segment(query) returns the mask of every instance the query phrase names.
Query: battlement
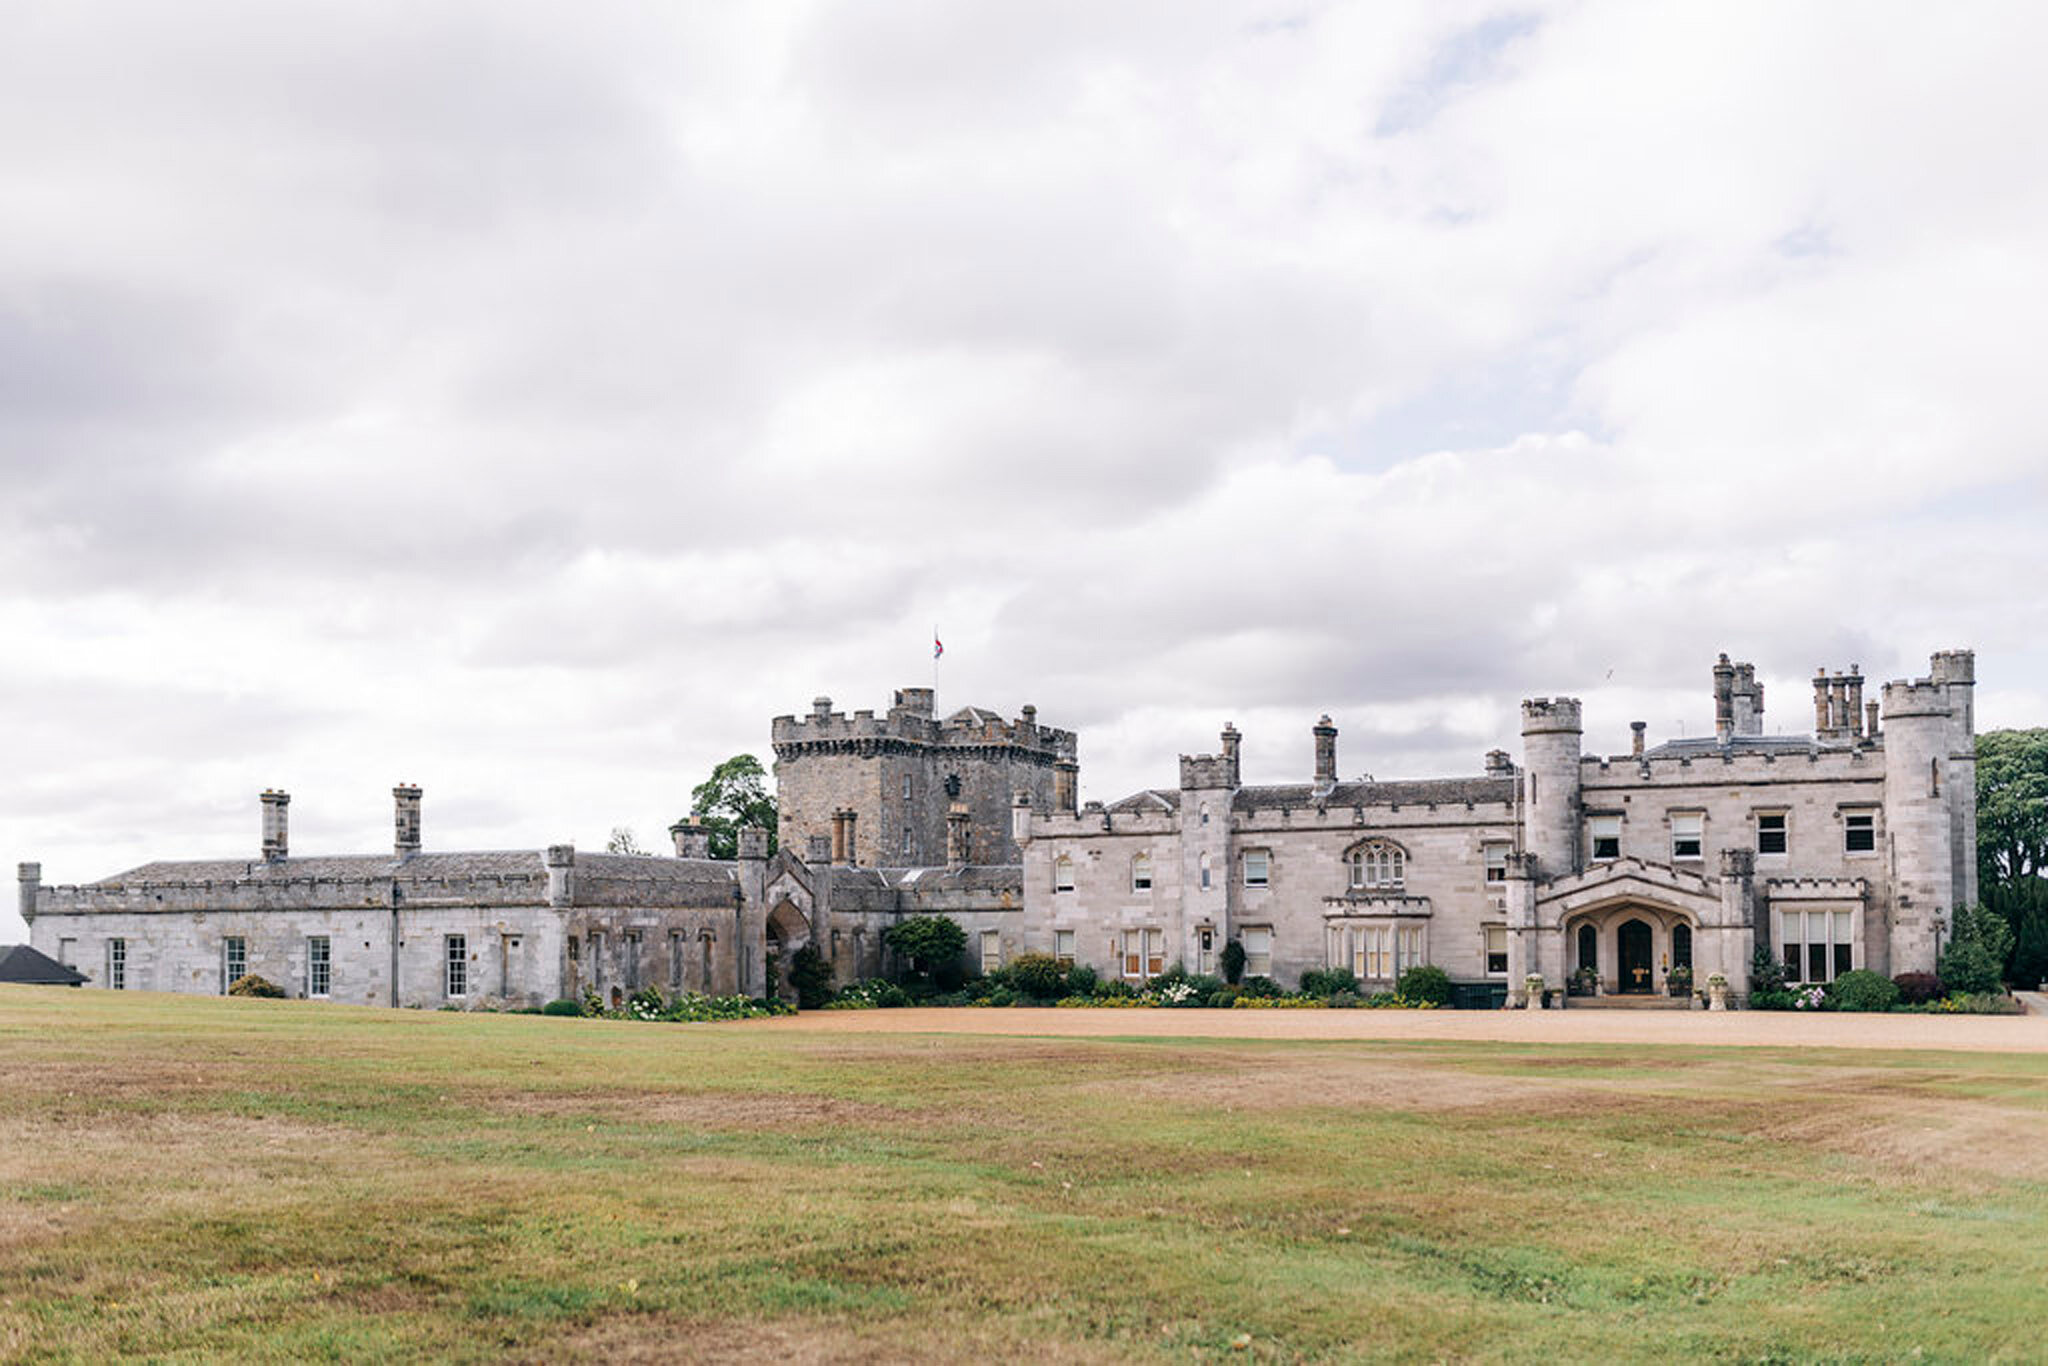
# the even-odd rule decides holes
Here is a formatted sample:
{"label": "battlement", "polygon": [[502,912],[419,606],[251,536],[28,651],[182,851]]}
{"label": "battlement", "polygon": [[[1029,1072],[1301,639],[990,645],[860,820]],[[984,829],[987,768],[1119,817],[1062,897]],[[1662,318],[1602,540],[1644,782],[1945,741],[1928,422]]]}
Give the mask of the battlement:
{"label": "battlement", "polygon": [[1763,888],[1768,898],[1774,902],[1791,900],[1862,901],[1868,893],[1868,882],[1861,878],[1839,878],[1802,877],[1798,878],[1774,878],[1764,881]]}
{"label": "battlement", "polygon": [[1544,733],[1577,733],[1583,731],[1581,699],[1566,697],[1539,697],[1522,701],[1522,733],[1526,735]]}
{"label": "battlement", "polygon": [[937,748],[1001,747],[1050,761],[1077,757],[1077,735],[1073,731],[1038,725],[1035,706],[1024,705],[1018,718],[1009,721],[985,709],[970,706],[943,718],[934,717],[934,692],[928,688],[897,689],[892,707],[883,716],[866,709],[847,714],[833,709],[830,697],[818,697],[809,714],[777,716],[771,723],[771,741],[778,758],[785,759],[809,752],[911,752]]}
{"label": "battlement", "polygon": [[1954,649],[1936,652],[1931,656],[1930,663],[1931,668],[1930,681],[1945,684],[1974,685],[1974,651],[1967,649]]}
{"label": "battlement", "polygon": [[1917,717],[1948,717],[1953,709],[1947,684],[1924,678],[1915,681],[1897,680],[1882,685],[1882,715],[1887,724],[1896,720]]}
{"label": "battlement", "polygon": [[1237,764],[1233,755],[1181,755],[1179,759],[1180,769],[1180,789],[1229,790],[1236,786]]}
{"label": "battlement", "polygon": [[1614,756],[1583,755],[1580,759],[1581,785],[1589,790],[1781,782],[1883,780],[1881,742],[1824,745],[1811,741],[1765,747],[1723,746],[1700,741],[1694,749]]}

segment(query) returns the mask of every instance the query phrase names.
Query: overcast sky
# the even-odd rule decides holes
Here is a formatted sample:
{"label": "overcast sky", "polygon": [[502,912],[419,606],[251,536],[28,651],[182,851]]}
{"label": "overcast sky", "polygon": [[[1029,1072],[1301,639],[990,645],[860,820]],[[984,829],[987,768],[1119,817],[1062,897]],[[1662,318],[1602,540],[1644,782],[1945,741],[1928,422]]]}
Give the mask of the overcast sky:
{"label": "overcast sky", "polygon": [[942,711],[969,702],[1080,730],[1084,798],[1175,781],[1174,759],[1239,724],[1251,781],[1306,780],[1315,715],[1336,717],[1345,777],[1477,773],[1486,748],[1517,747],[1519,697],[1584,696],[1590,750],[1712,725],[1708,667],[1719,650],[1758,664],[1771,731],[1809,729],[1815,665],[1922,674],[1931,649],[1978,650],[1981,727],[2048,723],[2043,601],[2048,203],[2048,6],[2016,4],[903,3],[581,4],[30,2],[8,6],[0,98],[0,859],[41,859],[47,882],[91,881],[150,858],[256,854],[260,788],[291,790],[295,853],[388,849],[392,783],[422,783],[428,847],[598,846],[620,824],[654,847],[714,761],[767,747],[768,719],[827,693],[848,710],[929,681],[937,625]]}

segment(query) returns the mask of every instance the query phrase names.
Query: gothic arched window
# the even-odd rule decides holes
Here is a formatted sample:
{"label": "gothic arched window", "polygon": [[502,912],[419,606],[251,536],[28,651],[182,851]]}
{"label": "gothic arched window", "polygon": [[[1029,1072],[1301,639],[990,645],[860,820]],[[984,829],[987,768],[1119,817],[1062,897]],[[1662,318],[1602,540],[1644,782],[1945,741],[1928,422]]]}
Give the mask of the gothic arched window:
{"label": "gothic arched window", "polygon": [[1373,839],[1356,846],[1349,853],[1349,886],[1354,889],[1372,889],[1399,890],[1405,883],[1405,851],[1390,841]]}

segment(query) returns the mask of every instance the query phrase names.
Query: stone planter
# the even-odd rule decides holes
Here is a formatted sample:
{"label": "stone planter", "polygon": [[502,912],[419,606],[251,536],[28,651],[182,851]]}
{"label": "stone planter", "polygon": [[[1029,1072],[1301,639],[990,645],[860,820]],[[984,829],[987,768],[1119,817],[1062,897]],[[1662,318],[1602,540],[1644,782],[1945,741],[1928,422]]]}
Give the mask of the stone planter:
{"label": "stone planter", "polygon": [[1728,1007],[1728,984],[1725,976],[1719,973],[1715,973],[1709,976],[1707,987],[1709,1011],[1726,1011]]}
{"label": "stone planter", "polygon": [[1529,974],[1524,981],[1526,1009],[1543,1009],[1546,1004],[1545,982],[1540,974]]}

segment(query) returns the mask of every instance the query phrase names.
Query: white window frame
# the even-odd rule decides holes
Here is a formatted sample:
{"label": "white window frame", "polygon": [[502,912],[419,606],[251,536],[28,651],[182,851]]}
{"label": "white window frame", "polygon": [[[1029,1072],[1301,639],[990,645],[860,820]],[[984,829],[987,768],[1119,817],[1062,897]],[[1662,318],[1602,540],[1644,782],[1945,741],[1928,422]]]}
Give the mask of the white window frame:
{"label": "white window frame", "polygon": [[449,999],[466,999],[468,983],[467,943],[465,934],[451,934],[444,936],[444,996]]}
{"label": "white window frame", "polygon": [[[1693,811],[1670,812],[1671,854],[1673,861],[1699,861],[1704,859],[1705,837],[1705,813]],[[1683,848],[1689,841],[1692,852],[1684,852]]]}
{"label": "white window frame", "polygon": [[1002,963],[1002,956],[999,930],[989,929],[980,932],[979,941],[980,970],[984,976],[1000,970]]}
{"label": "white window frame", "polygon": [[1053,892],[1058,893],[1070,893],[1075,890],[1074,871],[1074,860],[1069,856],[1062,854],[1054,862]]}
{"label": "white window frame", "polygon": [[1072,968],[1076,961],[1076,931],[1068,928],[1054,931],[1054,956],[1062,968]]}
{"label": "white window frame", "polygon": [[1405,887],[1406,851],[1399,845],[1384,839],[1369,839],[1355,846],[1347,853],[1348,885],[1353,890],[1378,890],[1399,891]]}
{"label": "white window frame", "polygon": [[1243,885],[1247,888],[1264,889],[1269,887],[1272,863],[1271,851],[1264,849],[1245,850],[1241,858],[1243,870]]}
{"label": "white window frame", "polygon": [[221,994],[226,995],[234,981],[248,974],[246,936],[224,936],[222,942],[221,979]]}
{"label": "white window frame", "polygon": [[[1482,960],[1485,975],[1489,977],[1506,977],[1508,969],[1508,945],[1507,928],[1505,924],[1489,924],[1482,926]],[[1498,968],[1492,966],[1497,955],[1500,964]]]}
{"label": "white window frame", "polygon": [[[1860,914],[1854,909],[1830,907],[1811,909],[1778,908],[1776,915],[1777,949],[1788,985],[1813,985],[1831,982],[1846,971],[1863,966],[1859,929]],[[1822,976],[1813,973],[1814,949],[1820,949]],[[1823,937],[1814,938],[1817,930]]]}
{"label": "white window frame", "polygon": [[1244,976],[1272,977],[1273,930],[1271,926],[1246,926],[1241,929],[1240,942],[1245,952]]}
{"label": "white window frame", "polygon": [[1393,938],[1391,922],[1357,926],[1351,932],[1352,973],[1361,981],[1392,981]]}
{"label": "white window frame", "polygon": [[[1587,862],[1613,861],[1622,857],[1622,832],[1623,816],[1618,813],[1600,813],[1587,815]],[[1612,852],[1604,854],[1599,851],[1602,840],[1611,841],[1613,847]]]}
{"label": "white window frame", "polygon": [[[1756,852],[1759,857],[1781,857],[1789,854],[1790,814],[1788,810],[1761,810],[1755,813],[1756,833]],[[1765,849],[1766,835],[1774,832],[1780,847],[1775,850]],[[1765,821],[1775,821],[1775,830],[1767,829]]]}
{"label": "white window frame", "polygon": [[310,999],[325,999],[331,995],[332,977],[332,957],[331,938],[327,936],[309,936],[306,941],[307,951],[307,994]]}
{"label": "white window frame", "polygon": [[1488,841],[1482,843],[1483,882],[1489,886],[1505,884],[1507,857],[1513,846],[1510,841]]}
{"label": "white window frame", "polygon": [[1164,971],[1165,936],[1163,929],[1152,927],[1134,927],[1121,930],[1120,968],[1126,980],[1143,981],[1159,975]]}
{"label": "white window frame", "polygon": [[1427,961],[1427,949],[1425,928],[1422,924],[1395,923],[1395,978],[1411,968],[1425,965]]}
{"label": "white window frame", "polygon": [[107,962],[108,988],[112,990],[126,990],[127,966],[126,939],[119,937],[107,940]]}
{"label": "white window frame", "polygon": [[1131,888],[1133,892],[1151,892],[1153,885],[1152,859],[1150,853],[1139,853],[1133,857],[1131,864]]}
{"label": "white window frame", "polygon": [[[1843,854],[1849,857],[1873,856],[1877,851],[1877,809],[1872,808],[1846,809],[1842,812],[1843,824]],[[1868,832],[1869,848],[1857,848],[1852,846],[1852,835],[1859,830]]]}

